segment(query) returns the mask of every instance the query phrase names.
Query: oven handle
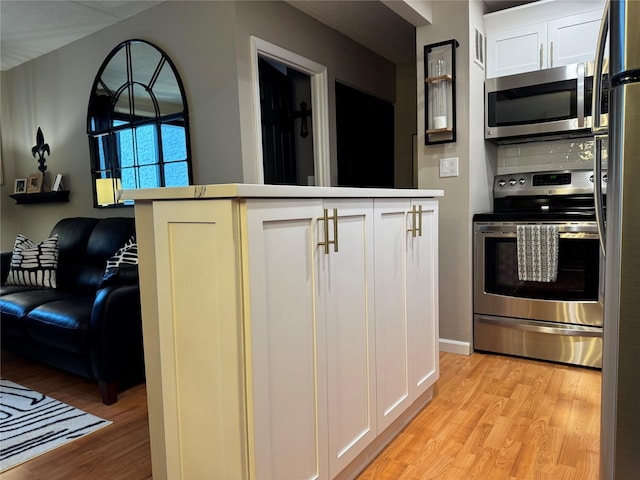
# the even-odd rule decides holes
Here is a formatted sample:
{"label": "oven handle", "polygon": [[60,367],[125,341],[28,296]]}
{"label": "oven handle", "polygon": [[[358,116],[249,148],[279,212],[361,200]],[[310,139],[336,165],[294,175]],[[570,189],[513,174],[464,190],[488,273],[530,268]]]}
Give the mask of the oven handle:
{"label": "oven handle", "polygon": [[[502,228],[494,226],[490,227],[486,226],[476,227],[475,233],[481,234],[486,237],[499,238],[517,238],[517,233],[515,229]],[[567,232],[559,232],[559,238],[564,239],[598,239],[599,237],[597,230],[595,230],[588,232],[583,231]]]}
{"label": "oven handle", "polygon": [[602,337],[602,329],[580,326],[573,326],[570,328],[554,327],[530,323],[525,323],[521,321],[517,321],[493,317],[480,316],[477,320],[481,323],[505,327],[513,329],[538,333],[543,333],[559,335],[587,337]]}

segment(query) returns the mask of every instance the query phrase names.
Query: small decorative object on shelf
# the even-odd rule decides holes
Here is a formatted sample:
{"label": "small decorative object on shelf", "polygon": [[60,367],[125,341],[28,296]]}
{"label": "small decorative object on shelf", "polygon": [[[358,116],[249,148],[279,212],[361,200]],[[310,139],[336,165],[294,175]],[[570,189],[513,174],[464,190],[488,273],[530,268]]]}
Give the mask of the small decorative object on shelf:
{"label": "small decorative object on shelf", "polygon": [[39,193],[42,191],[43,179],[43,173],[38,173],[34,174],[30,174],[27,180],[26,193],[28,194]]}
{"label": "small decorative object on shelf", "polygon": [[424,46],[425,96],[425,144],[427,145],[456,142],[456,118],[455,69],[456,65],[455,58],[455,50],[459,45],[456,39],[445,41]]}
{"label": "small decorative object on shelf", "polygon": [[62,174],[57,174],[55,180],[51,189],[53,191],[58,191],[63,189],[62,180]]}
{"label": "small decorative object on shelf", "polygon": [[14,194],[22,194],[26,193],[27,183],[27,179],[25,178],[15,179],[14,192]]}
{"label": "small decorative object on shelf", "polygon": [[44,174],[44,173],[47,168],[45,162],[44,153],[50,155],[50,150],[49,145],[45,143],[44,138],[42,131],[40,127],[38,127],[36,138],[36,145],[32,147],[32,154],[34,158],[38,155],[38,161],[39,165],[38,170]]}

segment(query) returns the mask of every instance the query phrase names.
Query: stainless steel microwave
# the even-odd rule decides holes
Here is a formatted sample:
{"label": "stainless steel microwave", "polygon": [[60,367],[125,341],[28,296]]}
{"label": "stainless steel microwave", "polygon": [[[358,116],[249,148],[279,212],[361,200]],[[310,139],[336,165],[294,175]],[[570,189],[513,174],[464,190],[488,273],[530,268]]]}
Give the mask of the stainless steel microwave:
{"label": "stainless steel microwave", "polygon": [[[592,107],[594,71],[594,61],[575,64],[502,77],[487,79],[485,83],[485,139],[498,143],[513,143],[558,138],[567,138],[589,135],[592,124]],[[603,94],[601,99],[602,125],[607,126],[608,98],[608,87],[606,76],[603,80]]]}

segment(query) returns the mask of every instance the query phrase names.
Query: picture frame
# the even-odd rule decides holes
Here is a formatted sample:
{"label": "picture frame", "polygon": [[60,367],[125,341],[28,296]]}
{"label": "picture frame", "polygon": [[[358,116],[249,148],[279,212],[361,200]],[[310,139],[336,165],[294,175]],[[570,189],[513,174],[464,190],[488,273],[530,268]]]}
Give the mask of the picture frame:
{"label": "picture frame", "polygon": [[14,194],[22,194],[26,193],[27,183],[27,179],[25,178],[19,178],[15,180],[14,189]]}
{"label": "picture frame", "polygon": [[52,188],[52,191],[58,191],[62,189],[63,188],[62,183],[62,174],[57,174],[54,181]]}
{"label": "picture frame", "polygon": [[40,193],[42,189],[43,179],[43,175],[40,173],[36,174],[30,174],[27,180],[26,191],[27,194],[34,193]]}

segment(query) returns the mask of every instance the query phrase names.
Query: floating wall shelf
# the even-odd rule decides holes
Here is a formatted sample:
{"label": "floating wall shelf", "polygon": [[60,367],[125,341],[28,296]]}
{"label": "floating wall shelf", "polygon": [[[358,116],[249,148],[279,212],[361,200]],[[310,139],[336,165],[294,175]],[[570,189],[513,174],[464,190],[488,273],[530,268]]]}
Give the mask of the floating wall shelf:
{"label": "floating wall shelf", "polygon": [[28,204],[51,203],[64,203],[69,201],[69,197],[70,191],[66,190],[64,191],[57,191],[34,193],[11,194],[9,196],[15,200],[17,204]]}

